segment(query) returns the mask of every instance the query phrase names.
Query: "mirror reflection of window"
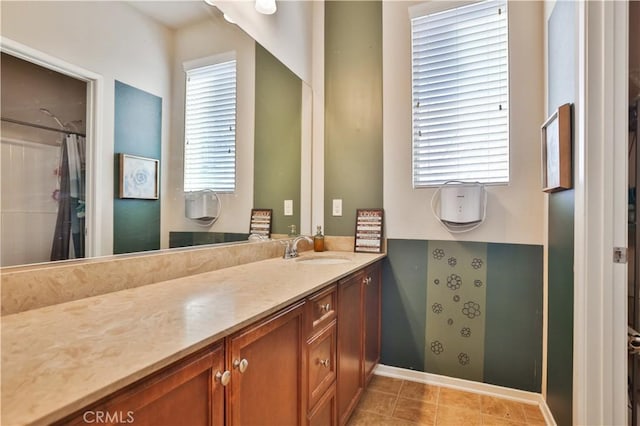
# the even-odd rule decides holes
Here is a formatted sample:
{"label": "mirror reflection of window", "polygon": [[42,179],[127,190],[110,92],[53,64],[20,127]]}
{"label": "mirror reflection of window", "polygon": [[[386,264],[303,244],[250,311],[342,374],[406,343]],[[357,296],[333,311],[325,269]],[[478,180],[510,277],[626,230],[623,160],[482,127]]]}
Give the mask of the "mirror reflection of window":
{"label": "mirror reflection of window", "polygon": [[[214,63],[192,68],[186,63],[185,129],[184,192],[208,190],[231,193],[235,191],[236,163],[236,62],[234,53],[211,58]],[[232,60],[226,60],[232,55]]]}

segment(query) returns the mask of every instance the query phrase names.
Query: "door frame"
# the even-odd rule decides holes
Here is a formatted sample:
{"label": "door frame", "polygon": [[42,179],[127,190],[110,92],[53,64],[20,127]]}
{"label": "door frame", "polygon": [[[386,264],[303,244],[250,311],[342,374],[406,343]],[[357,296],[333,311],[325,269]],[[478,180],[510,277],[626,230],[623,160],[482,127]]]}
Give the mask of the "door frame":
{"label": "door frame", "polygon": [[0,36],[0,51],[7,53],[24,60],[85,82],[87,83],[86,139],[87,143],[86,168],[87,166],[86,183],[87,190],[85,212],[85,258],[93,257],[101,255],[100,242],[103,238],[102,233],[102,197],[100,197],[101,186],[102,166],[98,158],[99,148],[102,144],[103,108],[104,100],[103,95],[104,81],[102,76],[98,74],[7,38]]}
{"label": "door frame", "polygon": [[628,177],[627,134],[628,82],[628,2],[589,1],[578,3],[579,28],[578,47],[579,69],[578,76],[579,86],[576,110],[575,176],[574,317],[573,424],[627,424],[627,357],[626,352],[627,300],[627,265],[613,262],[613,247],[627,247],[627,197]]}

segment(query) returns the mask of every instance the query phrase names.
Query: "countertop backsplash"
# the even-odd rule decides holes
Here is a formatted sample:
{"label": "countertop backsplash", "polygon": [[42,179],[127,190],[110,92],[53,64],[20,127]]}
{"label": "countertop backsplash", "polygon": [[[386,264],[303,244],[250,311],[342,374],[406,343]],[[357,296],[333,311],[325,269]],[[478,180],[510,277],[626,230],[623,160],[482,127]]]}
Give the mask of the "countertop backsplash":
{"label": "countertop backsplash", "polygon": [[[78,260],[4,268],[0,269],[1,281],[1,315],[7,315],[52,305],[127,289],[258,261],[282,256],[284,248],[278,240],[271,240],[248,243],[208,246],[194,248],[165,250],[131,255],[121,255],[82,260]],[[326,250],[352,252],[354,243],[354,237],[345,236],[326,236]],[[300,251],[311,250],[311,246],[305,242],[300,242]]]}

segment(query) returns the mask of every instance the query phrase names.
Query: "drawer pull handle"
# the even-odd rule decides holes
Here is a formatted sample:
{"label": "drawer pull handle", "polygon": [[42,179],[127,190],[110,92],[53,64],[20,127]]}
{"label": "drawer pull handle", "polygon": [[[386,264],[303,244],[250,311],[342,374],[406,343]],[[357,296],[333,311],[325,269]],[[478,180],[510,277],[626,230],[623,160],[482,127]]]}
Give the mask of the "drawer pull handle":
{"label": "drawer pull handle", "polygon": [[215,376],[216,381],[220,382],[223,386],[227,386],[230,381],[231,377],[231,374],[228,370],[223,372],[218,371]]}
{"label": "drawer pull handle", "polygon": [[365,277],[367,278],[363,278],[363,282],[366,286],[367,285],[371,284],[372,278],[370,277]]}
{"label": "drawer pull handle", "polygon": [[331,309],[331,304],[329,303],[325,304],[321,304],[320,307],[320,311],[323,312],[329,312]]}
{"label": "drawer pull handle", "polygon": [[328,359],[320,359],[319,362],[319,364],[327,368],[329,368],[330,364],[330,360]]}
{"label": "drawer pull handle", "polygon": [[246,370],[248,366],[248,361],[245,359],[240,360],[236,359],[233,363],[233,367],[239,370],[240,373],[244,373]]}

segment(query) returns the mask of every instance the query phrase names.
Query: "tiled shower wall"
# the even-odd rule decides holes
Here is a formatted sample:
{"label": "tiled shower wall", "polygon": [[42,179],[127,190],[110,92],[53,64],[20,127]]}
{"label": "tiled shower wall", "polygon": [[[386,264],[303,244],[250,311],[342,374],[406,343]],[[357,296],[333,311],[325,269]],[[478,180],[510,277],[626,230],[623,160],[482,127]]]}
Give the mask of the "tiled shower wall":
{"label": "tiled shower wall", "polygon": [[535,392],[541,392],[542,326],[542,283],[543,255],[542,246],[534,245],[390,239],[388,243],[388,257],[385,261],[383,275],[382,363],[387,365],[461,378]]}
{"label": "tiled shower wall", "polygon": [[[53,198],[53,193],[57,186],[57,178],[55,172],[58,165],[60,148],[56,146],[17,141],[12,141],[3,139],[1,145],[2,170],[1,183],[2,200],[0,221],[2,229],[1,265],[6,266],[49,261],[57,214],[57,203]],[[59,137],[54,135],[52,143]]]}

